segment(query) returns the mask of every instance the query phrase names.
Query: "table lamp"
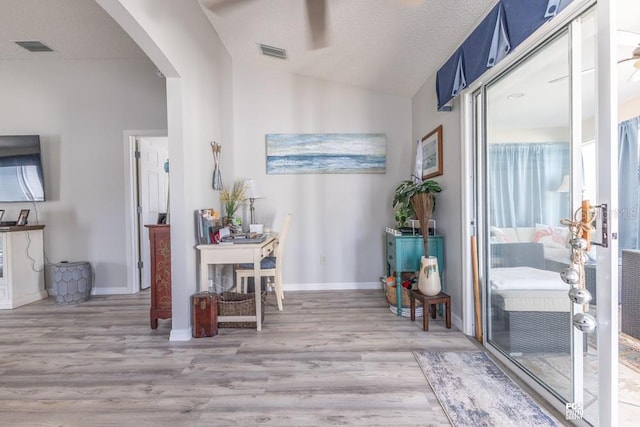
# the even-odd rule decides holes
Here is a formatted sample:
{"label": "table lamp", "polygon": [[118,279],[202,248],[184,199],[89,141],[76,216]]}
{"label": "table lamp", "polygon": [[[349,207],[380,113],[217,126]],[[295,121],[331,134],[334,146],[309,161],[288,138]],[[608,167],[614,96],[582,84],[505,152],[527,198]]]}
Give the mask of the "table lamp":
{"label": "table lamp", "polygon": [[570,176],[568,175],[564,175],[562,181],[560,185],[557,189],[556,192],[562,193],[566,193],[570,192]]}
{"label": "table lamp", "polygon": [[255,199],[261,198],[263,197],[258,188],[254,180],[252,179],[246,179],[244,182],[245,195],[248,200],[249,198],[250,208],[250,224],[255,224],[255,210],[254,205]]}

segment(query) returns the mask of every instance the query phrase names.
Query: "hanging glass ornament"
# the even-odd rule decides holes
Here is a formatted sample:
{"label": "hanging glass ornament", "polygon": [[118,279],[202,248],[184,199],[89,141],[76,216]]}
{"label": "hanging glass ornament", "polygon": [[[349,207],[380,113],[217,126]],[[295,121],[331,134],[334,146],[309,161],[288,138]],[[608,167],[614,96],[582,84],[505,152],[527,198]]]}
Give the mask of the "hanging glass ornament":
{"label": "hanging glass ornament", "polygon": [[576,313],[573,318],[573,323],[576,328],[583,332],[589,333],[594,331],[596,329],[597,323],[596,319],[591,314],[585,313]]}
{"label": "hanging glass ornament", "polygon": [[569,291],[569,296],[573,303],[582,305],[588,303],[592,300],[592,296],[588,290],[584,288],[574,287]]}
{"label": "hanging glass ornament", "polygon": [[560,275],[561,275],[561,279],[566,283],[570,285],[574,285],[579,283],[580,281],[580,273],[571,267],[569,267],[564,269],[563,270]]}
{"label": "hanging glass ornament", "polygon": [[574,238],[570,240],[570,243],[573,249],[577,250],[581,250],[583,251],[587,249],[588,245],[588,243],[586,239],[580,238]]}

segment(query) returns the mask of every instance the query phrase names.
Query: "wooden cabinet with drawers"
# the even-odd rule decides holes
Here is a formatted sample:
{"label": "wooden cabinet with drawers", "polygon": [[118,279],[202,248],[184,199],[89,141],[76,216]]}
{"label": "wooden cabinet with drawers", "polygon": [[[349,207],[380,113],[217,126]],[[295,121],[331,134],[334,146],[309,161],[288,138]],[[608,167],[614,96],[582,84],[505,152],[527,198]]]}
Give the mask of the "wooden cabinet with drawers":
{"label": "wooden cabinet with drawers", "polygon": [[149,232],[150,246],[151,290],[150,324],[152,329],[158,328],[158,319],[170,319],[172,315],[171,278],[171,256],[170,233],[170,226],[164,224],[160,225],[145,225]]}
{"label": "wooden cabinet with drawers", "polygon": [[[420,260],[424,253],[424,247],[422,235],[397,235],[386,231],[386,266],[387,276],[396,275],[396,283],[401,283],[401,272],[415,272],[420,270]],[[444,245],[443,236],[439,235],[430,235],[428,240],[430,256],[435,256],[438,260],[438,267],[443,291],[446,291],[445,283],[443,279],[444,267]]]}

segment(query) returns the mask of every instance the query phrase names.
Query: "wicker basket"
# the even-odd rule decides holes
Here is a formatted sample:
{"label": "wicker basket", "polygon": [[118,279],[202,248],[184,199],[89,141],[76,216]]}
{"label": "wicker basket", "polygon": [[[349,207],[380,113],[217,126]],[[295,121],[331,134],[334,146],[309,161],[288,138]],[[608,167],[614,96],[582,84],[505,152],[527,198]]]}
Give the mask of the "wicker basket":
{"label": "wicker basket", "polygon": [[[218,297],[218,316],[251,316],[255,315],[255,293],[244,293],[224,292]],[[256,328],[256,322],[220,322],[217,327],[224,328]],[[261,318],[264,322],[264,314],[266,302],[266,292],[262,291]]]}
{"label": "wicker basket", "polygon": [[[397,291],[395,286],[386,285],[385,292],[386,298],[389,304],[395,306],[397,305]],[[410,299],[409,292],[411,291],[403,287],[401,290],[401,306],[406,308],[410,307]],[[422,305],[421,301],[416,301],[416,307],[421,307]]]}

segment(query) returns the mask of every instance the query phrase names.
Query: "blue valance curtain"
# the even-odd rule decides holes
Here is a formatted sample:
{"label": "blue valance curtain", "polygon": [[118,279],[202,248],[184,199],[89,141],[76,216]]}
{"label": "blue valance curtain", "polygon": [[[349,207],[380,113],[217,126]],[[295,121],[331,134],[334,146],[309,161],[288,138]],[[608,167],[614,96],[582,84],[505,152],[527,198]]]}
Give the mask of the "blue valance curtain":
{"label": "blue valance curtain", "polygon": [[569,174],[570,162],[570,151],[568,143],[513,143],[511,144],[490,144],[488,150],[489,219],[492,226],[501,227],[534,227],[536,223],[559,227],[561,219],[567,217],[569,209],[569,194],[557,192],[564,176]]}
{"label": "blue valance curtain", "polygon": [[466,87],[501,60],[543,24],[555,16],[573,0],[500,0],[479,25],[437,72],[436,83],[438,102],[438,109],[442,109],[450,100],[456,96]]}
{"label": "blue valance curtain", "polygon": [[618,166],[619,170],[619,217],[619,250],[626,249],[639,249],[640,234],[640,181],[638,141],[638,131],[640,123],[640,118],[637,117],[618,124],[619,138],[618,144],[619,154]]}

